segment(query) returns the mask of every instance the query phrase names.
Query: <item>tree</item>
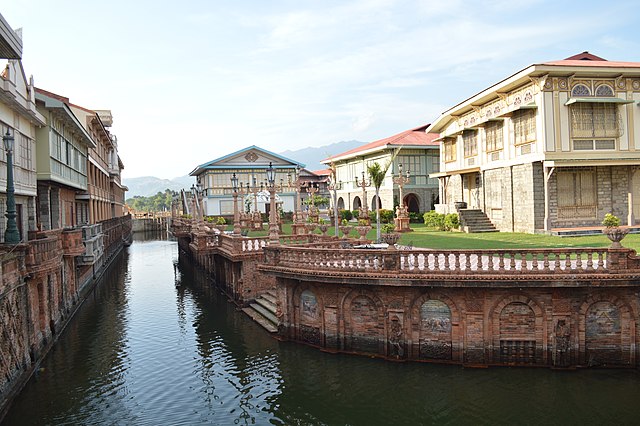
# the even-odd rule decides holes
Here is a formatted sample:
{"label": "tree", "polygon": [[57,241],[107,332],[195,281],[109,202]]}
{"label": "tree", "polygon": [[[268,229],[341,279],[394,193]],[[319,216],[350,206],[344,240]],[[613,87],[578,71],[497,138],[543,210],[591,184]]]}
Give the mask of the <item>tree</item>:
{"label": "tree", "polygon": [[386,163],[384,167],[381,167],[379,163],[375,162],[367,167],[367,169],[371,182],[375,189],[376,201],[376,224],[377,226],[376,235],[378,242],[381,238],[380,219],[380,202],[379,191],[381,186],[384,181],[387,172],[401,148],[397,148],[393,153],[390,159]]}

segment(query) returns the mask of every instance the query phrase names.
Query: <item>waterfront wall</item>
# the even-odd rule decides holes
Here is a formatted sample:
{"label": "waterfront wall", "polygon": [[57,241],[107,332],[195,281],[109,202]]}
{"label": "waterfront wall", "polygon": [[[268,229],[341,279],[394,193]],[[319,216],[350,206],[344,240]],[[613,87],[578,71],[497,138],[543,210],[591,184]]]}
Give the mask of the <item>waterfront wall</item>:
{"label": "waterfront wall", "polygon": [[82,228],[36,232],[30,233],[30,240],[24,244],[0,246],[0,265],[1,269],[0,298],[0,421],[15,394],[19,392],[75,311],[114,257],[118,254],[130,238],[131,230],[131,218],[127,216],[108,220],[101,223],[104,234],[100,258],[93,259],[90,265],[83,261],[86,257],[85,237]]}
{"label": "waterfront wall", "polygon": [[456,363],[466,365],[524,365],[562,368],[602,366],[638,367],[638,277],[640,262],[631,249],[595,249],[511,251],[469,251],[337,250],[269,247],[265,249],[265,262],[259,269],[276,277],[278,308],[281,312],[280,335],[285,338],[316,346],[328,351],[364,354],[395,359]]}

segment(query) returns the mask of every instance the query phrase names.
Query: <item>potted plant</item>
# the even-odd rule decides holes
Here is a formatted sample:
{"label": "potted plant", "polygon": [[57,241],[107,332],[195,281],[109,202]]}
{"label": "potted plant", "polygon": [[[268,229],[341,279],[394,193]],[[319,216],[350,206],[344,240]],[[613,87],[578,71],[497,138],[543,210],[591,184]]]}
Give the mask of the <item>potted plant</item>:
{"label": "potted plant", "polygon": [[629,231],[627,228],[620,228],[621,220],[617,217],[611,213],[607,213],[602,221],[602,225],[606,227],[602,231],[609,239],[612,243],[611,248],[622,248],[620,241],[626,236]]}
{"label": "potted plant", "polygon": [[358,222],[358,226],[354,227],[360,236],[360,239],[363,240],[366,238],[366,235],[372,228],[366,219],[359,219]]}
{"label": "potted plant", "polygon": [[216,222],[215,228],[219,230],[221,233],[225,231],[227,227],[226,220],[224,217],[217,217],[215,224]]}
{"label": "potted plant", "polygon": [[394,232],[395,226],[394,224],[390,223],[383,225],[381,229],[382,233],[380,239],[380,241],[387,243],[390,246],[395,246],[400,237],[400,233]]}
{"label": "potted plant", "polygon": [[318,227],[320,231],[321,231],[323,236],[326,236],[329,226],[323,218],[319,218],[318,221]]}
{"label": "potted plant", "polygon": [[348,224],[349,222],[345,219],[343,219],[341,223],[341,226],[339,226],[340,231],[344,232],[343,233],[343,238],[345,238],[346,239],[351,231],[352,228],[353,227]]}

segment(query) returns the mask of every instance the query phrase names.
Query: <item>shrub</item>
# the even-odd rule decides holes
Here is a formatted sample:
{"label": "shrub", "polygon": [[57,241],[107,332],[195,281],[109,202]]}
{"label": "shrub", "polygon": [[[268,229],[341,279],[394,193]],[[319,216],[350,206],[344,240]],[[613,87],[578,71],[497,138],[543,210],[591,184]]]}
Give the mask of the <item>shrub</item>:
{"label": "shrub", "polygon": [[422,216],[420,213],[414,212],[409,212],[409,218],[411,223],[420,223],[421,221]]}
{"label": "shrub", "polygon": [[387,223],[381,227],[381,231],[385,233],[390,233],[394,232],[395,228],[395,225],[390,223]]}
{"label": "shrub", "polygon": [[351,211],[352,215],[353,218],[358,219],[359,219],[359,217],[360,211],[357,209]]}
{"label": "shrub", "polygon": [[380,219],[382,223],[393,223],[394,221],[394,212],[393,210],[385,209],[380,209]]}
{"label": "shrub", "polygon": [[427,227],[437,229],[444,229],[444,215],[436,212],[434,210],[424,213],[423,217],[424,223]]}
{"label": "shrub", "polygon": [[603,222],[602,220],[602,225],[606,227],[617,227],[621,225],[621,220],[616,216],[611,213],[607,213],[605,216]]}
{"label": "shrub", "polygon": [[453,230],[454,229],[458,229],[460,225],[459,221],[458,214],[454,213],[451,213],[444,216],[444,230],[449,231]]}
{"label": "shrub", "polygon": [[342,220],[346,220],[348,221],[352,219],[353,217],[353,215],[351,211],[349,210],[340,210],[340,217]]}
{"label": "shrub", "polygon": [[225,218],[220,216],[216,220],[216,224],[219,225],[224,225],[226,224],[226,220]]}

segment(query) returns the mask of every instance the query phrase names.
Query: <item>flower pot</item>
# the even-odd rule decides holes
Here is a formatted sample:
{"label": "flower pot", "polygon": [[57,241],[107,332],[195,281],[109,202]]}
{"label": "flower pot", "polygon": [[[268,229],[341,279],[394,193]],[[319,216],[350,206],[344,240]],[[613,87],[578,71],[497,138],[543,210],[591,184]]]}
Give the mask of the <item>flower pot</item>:
{"label": "flower pot", "polygon": [[348,225],[341,225],[343,226],[339,226],[340,231],[343,232],[343,238],[347,238],[350,232],[351,232],[352,226]]}
{"label": "flower pot", "polygon": [[326,236],[327,234],[328,228],[329,230],[329,225],[325,224],[320,224],[319,226],[318,224],[318,229],[321,231],[323,236]]}
{"label": "flower pot", "polygon": [[361,225],[355,227],[356,231],[360,236],[360,239],[363,240],[366,238],[366,234],[373,228],[371,226],[367,226]]}
{"label": "flower pot", "polygon": [[627,235],[629,231],[627,228],[613,227],[606,227],[602,231],[608,238],[612,243],[611,248],[622,248],[620,241]]}
{"label": "flower pot", "polygon": [[387,233],[381,234],[381,241],[386,243],[390,245],[390,246],[394,246],[397,242],[399,239],[401,234],[393,232],[391,233]]}

